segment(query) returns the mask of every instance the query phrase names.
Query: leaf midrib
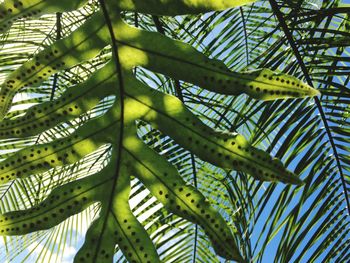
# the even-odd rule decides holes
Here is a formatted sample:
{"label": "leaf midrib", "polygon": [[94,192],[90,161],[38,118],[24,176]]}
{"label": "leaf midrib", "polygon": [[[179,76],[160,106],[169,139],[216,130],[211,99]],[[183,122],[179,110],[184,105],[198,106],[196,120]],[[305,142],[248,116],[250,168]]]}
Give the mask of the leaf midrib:
{"label": "leaf midrib", "polygon": [[[311,77],[304,62],[297,46],[287,24],[286,23],[276,1],[274,0],[269,0],[271,7],[277,18],[282,29],[285,34],[289,44],[291,47],[301,69],[308,84],[312,87],[314,87]],[[333,136],[320,100],[317,96],[314,99],[322,121],[326,130],[327,136],[331,145],[334,156],[341,179],[343,189],[347,205],[348,213],[350,215],[350,201],[345,179],[338,152]]]}

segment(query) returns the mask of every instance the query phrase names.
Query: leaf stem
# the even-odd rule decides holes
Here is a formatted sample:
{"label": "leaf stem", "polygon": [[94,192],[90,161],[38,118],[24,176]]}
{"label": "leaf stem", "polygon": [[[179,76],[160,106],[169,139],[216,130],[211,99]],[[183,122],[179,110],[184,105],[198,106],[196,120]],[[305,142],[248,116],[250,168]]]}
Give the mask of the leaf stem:
{"label": "leaf stem", "polygon": [[[118,146],[116,160],[116,169],[114,179],[112,183],[112,191],[109,197],[109,202],[108,202],[106,211],[108,212],[111,210],[112,202],[117,183],[117,180],[119,176],[123,143],[124,127],[124,86],[122,68],[120,62],[116,37],[114,33],[112,23],[105,4],[105,0],[99,0],[100,6],[105,18],[106,22],[110,35],[111,39],[111,43],[113,55],[113,60],[115,64],[116,70],[118,77],[119,91],[120,113],[120,126],[118,142]],[[106,226],[108,216],[102,225],[101,235],[103,234]],[[93,262],[97,262],[97,253],[95,253]],[[97,252],[100,247],[100,242],[97,242]]]}
{"label": "leaf stem", "polygon": [[[288,42],[292,49],[300,67],[308,84],[312,87],[314,87],[312,80],[300,53],[292,34],[289,29],[284,19],[282,12],[281,12],[277,3],[275,0],[269,0],[271,6],[288,41]],[[337,149],[324,111],[320,99],[317,97],[315,97],[315,102],[323,123],[325,127],[328,138],[332,148],[338,169],[341,179],[342,185],[344,192],[345,198],[347,205],[347,209],[350,216],[350,202],[343,171]]]}

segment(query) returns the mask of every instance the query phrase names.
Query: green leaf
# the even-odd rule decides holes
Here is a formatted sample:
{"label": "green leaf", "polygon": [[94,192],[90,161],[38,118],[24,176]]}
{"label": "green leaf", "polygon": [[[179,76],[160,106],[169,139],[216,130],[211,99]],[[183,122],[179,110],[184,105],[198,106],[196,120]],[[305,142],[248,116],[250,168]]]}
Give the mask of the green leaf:
{"label": "green leaf", "polygon": [[243,1],[233,0],[224,0],[226,1],[218,0],[179,0],[151,0],[146,2],[141,0],[122,0],[118,2],[118,7],[122,10],[134,11],[143,13],[161,15],[166,15],[173,16],[183,14],[195,14],[207,12],[215,10],[223,10],[256,2],[256,0],[247,0]]}
{"label": "green leaf", "polygon": [[[1,215],[0,220],[0,231],[2,235],[21,235],[40,230],[51,228],[69,217],[84,210],[96,200],[103,190],[103,188],[107,180],[101,177],[102,171],[101,174],[97,174],[91,178],[89,177],[81,179],[59,187],[53,190],[46,198],[43,202],[29,209],[25,210],[10,212]],[[95,181],[92,185],[91,181]]]}
{"label": "green leaf", "polygon": [[[292,58],[295,51],[284,47],[286,40],[279,35],[270,10],[261,3],[197,17],[206,22],[200,26],[193,17],[171,17],[180,14],[197,14],[245,5],[257,1],[151,1],[125,0],[113,2],[100,0],[109,10],[98,10],[91,1],[6,1],[0,5],[0,28],[5,33],[1,45],[5,47],[0,56],[7,58],[2,66],[4,80],[0,92],[1,121],[0,126],[1,149],[7,149],[0,164],[0,190],[1,200],[0,235],[14,236],[50,229],[92,205],[98,207],[95,220],[88,230],[84,244],[75,257],[75,262],[111,262],[116,254],[123,261],[120,251],[129,262],[192,261],[217,261],[213,252],[227,260],[242,262],[260,260],[271,242],[283,233],[276,251],[276,261],[304,260],[308,256],[314,261],[325,255],[327,260],[337,256],[332,252],[325,254],[325,250],[337,237],[334,247],[343,251],[347,243],[342,241],[348,233],[341,230],[326,237],[326,229],[317,225],[324,216],[334,230],[347,225],[335,207],[341,200],[339,179],[331,195],[327,196],[328,184],[333,181],[324,179],[342,164],[347,172],[346,154],[336,154],[336,164],[332,163],[325,136],[311,101],[293,100],[264,103],[254,101],[318,96],[320,92],[299,79],[298,65]],[[30,39],[18,40],[31,24],[39,23],[55,12],[63,12],[62,21],[56,20],[56,42],[51,37],[44,43]],[[347,109],[346,97],[337,106],[335,99],[329,97],[329,117],[334,125],[326,126],[341,137],[338,141],[346,142],[347,128],[336,124],[346,125],[346,116],[337,111]],[[314,54],[307,61],[318,65],[316,75],[336,76],[347,66],[337,65],[331,55]],[[21,41],[35,43],[39,49],[31,54],[28,62],[25,55],[2,54]],[[312,31],[294,27],[300,35],[309,34],[301,43],[309,50],[325,49],[327,45],[314,49],[311,45],[330,39],[318,36],[316,43]],[[306,245],[312,249],[322,235],[326,245],[320,245],[318,252],[311,254],[300,248],[305,236],[316,228],[316,232]],[[316,196],[311,206],[316,213],[310,217],[302,208],[318,190],[323,193]],[[325,78],[320,83],[335,83],[346,91],[346,82]],[[297,14],[310,8],[285,2]],[[261,181],[283,182],[289,184],[301,184],[305,178],[305,186],[265,184]],[[332,47],[344,48],[345,36],[331,43]],[[241,39],[244,34],[245,63],[240,60]],[[21,106],[32,102],[38,103],[31,108],[18,110],[14,106]],[[331,146],[346,152],[350,148],[337,142]],[[20,94],[27,94],[28,98],[14,102]],[[329,210],[340,215],[329,220]],[[131,199],[140,197],[140,201],[133,207]],[[299,20],[285,16],[291,25]],[[135,176],[139,182],[131,185],[130,178]],[[325,94],[335,96],[336,91],[329,89]],[[32,38],[42,33],[34,28]],[[295,169],[296,175],[287,169],[288,164]],[[239,44],[231,50],[229,42]],[[155,22],[158,32],[151,32]],[[318,32],[331,34],[333,29]],[[262,231],[255,234],[257,224]],[[146,14],[167,16],[157,18]],[[29,22],[28,16],[38,19]],[[97,150],[105,146],[103,154]],[[323,171],[321,163],[328,163]],[[166,93],[177,93],[177,97]]]}

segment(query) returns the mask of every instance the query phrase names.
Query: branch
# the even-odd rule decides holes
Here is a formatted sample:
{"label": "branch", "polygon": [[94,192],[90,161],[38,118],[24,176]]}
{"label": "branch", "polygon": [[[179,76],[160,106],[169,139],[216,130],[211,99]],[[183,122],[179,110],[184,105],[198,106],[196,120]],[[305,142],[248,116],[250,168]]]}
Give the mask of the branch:
{"label": "branch", "polygon": [[[314,87],[312,80],[304,62],[295,41],[291,32],[288,27],[280,10],[276,1],[274,0],[269,0],[271,6],[287,39],[289,44],[290,45],[299,64],[306,80],[308,84],[312,87]],[[327,135],[333,151],[339,173],[340,175],[346,201],[348,213],[350,214],[350,204],[348,191],[346,185],[345,179],[339,156],[328,122],[320,100],[318,97],[314,97],[315,101],[323,123],[325,127]]]}

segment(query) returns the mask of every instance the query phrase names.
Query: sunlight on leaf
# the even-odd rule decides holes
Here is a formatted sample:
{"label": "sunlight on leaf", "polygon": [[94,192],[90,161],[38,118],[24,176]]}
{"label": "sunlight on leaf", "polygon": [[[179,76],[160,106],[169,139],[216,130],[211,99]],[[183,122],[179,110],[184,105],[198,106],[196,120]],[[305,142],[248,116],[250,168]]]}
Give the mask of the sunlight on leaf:
{"label": "sunlight on leaf", "polygon": [[[131,210],[129,202],[131,176],[136,177],[164,207],[166,211],[196,224],[208,237],[216,254],[228,260],[247,262],[238,241],[241,233],[228,224],[224,216],[216,210],[198,188],[187,183],[176,168],[144,143],[137,134],[137,122],[142,121],[157,129],[195,156],[228,172],[232,170],[249,174],[258,180],[300,185],[304,182],[295,174],[287,169],[280,160],[255,147],[243,136],[237,133],[220,131],[206,125],[176,97],[154,89],[138,80],[134,73],[135,67],[141,67],[219,94],[237,96],[244,93],[254,99],[269,100],[318,96],[320,92],[292,76],[267,69],[260,69],[249,72],[236,72],[229,69],[223,62],[208,57],[188,44],[167,37],[162,34],[139,29],[126,23],[122,17],[123,11],[129,11],[170,16],[181,14],[194,14],[231,8],[251,3],[256,1],[172,1],[158,1],[123,0],[119,1],[99,1],[102,7],[106,4],[108,12],[98,9],[85,22],[66,37],[55,42],[37,52],[27,61],[7,75],[0,91],[0,110],[2,121],[0,125],[0,138],[7,139],[12,138],[17,139],[40,135],[50,129],[62,126],[70,126],[73,131],[65,134],[61,138],[23,148],[0,162],[0,185],[22,180],[26,182],[37,175],[70,165],[74,165],[103,146],[108,147],[108,165],[91,175],[82,176],[62,185],[51,188],[44,200],[18,211],[7,211],[0,216],[0,235],[22,235],[51,228],[96,203],[101,207],[98,216],[87,231],[85,242],[74,258],[76,262],[112,262],[116,244],[129,262],[161,262],[158,253],[149,234]],[[10,119],[8,113],[15,95],[28,89],[41,87],[43,82],[73,67],[104,54],[105,50],[109,63],[101,62],[96,71],[85,81],[71,86],[54,99],[37,104],[18,117]],[[0,19],[1,31],[10,30],[11,25],[21,20],[52,13],[75,10],[83,5],[86,1],[5,1],[0,7],[3,11]],[[111,96],[116,98],[100,116],[83,119],[83,115],[94,109]],[[81,117],[79,124],[71,124]],[[28,193],[28,201],[33,197]]]}

